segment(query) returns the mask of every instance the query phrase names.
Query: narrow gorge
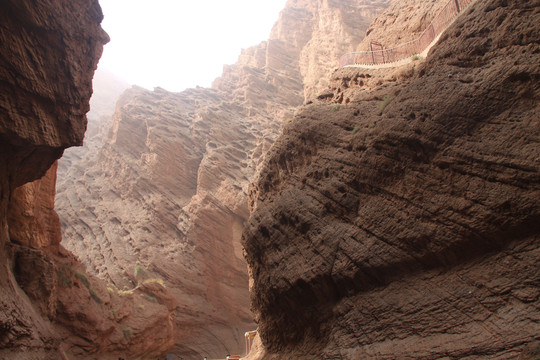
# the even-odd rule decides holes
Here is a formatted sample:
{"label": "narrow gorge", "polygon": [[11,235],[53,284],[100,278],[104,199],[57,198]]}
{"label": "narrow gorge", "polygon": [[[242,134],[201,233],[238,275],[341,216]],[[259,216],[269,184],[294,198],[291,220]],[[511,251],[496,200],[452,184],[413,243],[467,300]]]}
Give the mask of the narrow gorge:
{"label": "narrow gorge", "polygon": [[0,149],[1,184],[0,193],[0,261],[4,270],[0,276],[0,359],[204,359],[222,359],[228,354],[244,354],[244,332],[257,329],[258,334],[248,359],[536,359],[540,354],[540,71],[540,5],[538,1],[477,0],[456,19],[424,58],[416,56],[403,66],[383,68],[337,67],[341,54],[369,49],[372,41],[390,46],[416,39],[449,0],[288,0],[267,40],[242,51],[236,63],[225,67],[209,89],[199,87],[179,92],[133,86],[96,67],[108,37],[100,26],[103,16],[97,0],[46,1],[8,0],[0,4]]}
{"label": "narrow gorge", "polygon": [[82,156],[66,152],[66,159],[60,162],[57,201],[56,206],[62,222],[64,244],[76,254],[93,274],[107,280],[120,292],[136,286],[135,270],[141,268],[149,279],[160,279],[179,304],[172,317],[176,325],[178,340],[171,352],[188,358],[217,357],[244,352],[244,332],[257,328],[250,310],[247,269],[240,240],[244,222],[249,216],[247,197],[248,187],[267,152],[285,124],[304,101],[305,93],[313,93],[326,85],[318,81],[327,77],[340,54],[355,49],[372,19],[388,5],[388,1],[358,1],[347,4],[305,1],[290,1],[282,12],[267,41],[242,51],[236,64],[224,67],[222,76],[214,81],[212,88],[197,88],[174,94],[158,87],[152,91],[137,87],[127,89],[117,102],[109,129],[95,132],[88,142],[104,144],[91,149]]}

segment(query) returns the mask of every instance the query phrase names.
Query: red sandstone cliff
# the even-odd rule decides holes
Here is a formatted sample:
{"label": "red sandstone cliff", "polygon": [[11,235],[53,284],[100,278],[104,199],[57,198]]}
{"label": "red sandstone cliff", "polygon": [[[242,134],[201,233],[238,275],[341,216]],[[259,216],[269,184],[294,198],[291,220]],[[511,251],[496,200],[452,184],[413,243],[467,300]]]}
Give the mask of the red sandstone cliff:
{"label": "red sandstone cliff", "polygon": [[540,94],[540,8],[537,1],[484,0],[473,5],[443,35],[425,62],[381,76],[381,70],[344,69],[334,73],[331,90],[299,111],[268,154],[257,180],[250,190],[251,215],[242,237],[253,280],[251,296],[263,347],[253,358],[273,359],[454,358],[536,359],[540,329],[540,148],[539,144]]}
{"label": "red sandstone cliff", "polygon": [[87,274],[81,264],[60,245],[61,235],[60,223],[54,207],[57,160],[68,146],[81,145],[86,127],[86,115],[92,90],[91,80],[104,43],[109,39],[99,25],[103,17],[97,1],[78,0],[67,2],[51,1],[3,1],[0,5],[0,95],[0,265],[0,357],[9,359],[110,358],[159,355],[175,341],[177,329],[168,320],[177,303],[162,286],[142,279],[135,294],[127,293],[122,296],[107,289],[103,282]]}
{"label": "red sandstone cliff", "polygon": [[[356,51],[365,51],[370,50],[369,45],[370,41],[375,41],[381,44],[386,48],[390,48],[416,39],[421,35],[435,17],[448,2],[447,0],[425,1],[419,1],[401,0],[392,2],[392,4],[370,24],[365,37],[359,45]],[[380,49],[376,46],[375,49]]]}
{"label": "red sandstone cliff", "polygon": [[[64,148],[82,143],[86,124],[85,114],[88,110],[92,75],[107,37],[99,26],[102,16],[99,6],[94,1],[75,1],[71,7],[64,8],[54,1],[37,4],[25,1],[4,1],[0,6],[1,29],[0,34],[0,79],[2,86],[0,113],[0,188],[0,259],[3,269],[0,275],[1,296],[0,333],[1,354],[16,358],[29,358],[55,352],[59,339],[49,321],[56,313],[54,265],[46,260],[47,254],[57,252],[60,237],[59,222],[53,210],[54,198],[55,167],[46,172],[62,154]],[[22,347],[26,348],[27,353],[16,355]],[[39,271],[38,263],[42,263],[46,273]],[[81,18],[74,22],[75,14]]]}
{"label": "red sandstone cliff", "polygon": [[338,54],[355,49],[374,15],[387,6],[389,1],[349,1],[289,1],[267,41],[243,51],[236,64],[225,66],[222,76],[215,81],[211,89],[192,89],[179,93],[171,93],[159,88],[149,91],[135,87],[125,92],[118,102],[111,129],[102,147],[72,163],[77,169],[69,174],[60,172],[57,206],[63,225],[64,241],[93,272],[121,289],[132,285],[134,271],[139,265],[150,277],[162,279],[180,305],[172,317],[180,332],[172,352],[185,357],[216,357],[243,351],[244,332],[255,328],[250,311],[247,273],[240,240],[243,224],[248,216],[247,189],[263,158],[285,123],[304,100],[304,91],[311,93],[332,66],[336,66]]}
{"label": "red sandstone cliff", "polygon": [[[327,90],[294,117],[272,151],[251,191],[252,213],[244,239],[253,278],[252,297],[267,358],[358,358],[381,357],[445,358],[534,358],[539,330],[539,235],[538,104],[539,92],[538,3],[485,0],[479,3],[450,29],[427,61],[396,72],[345,70],[334,73]],[[354,10],[338,11],[333,1],[308,6],[292,0],[281,18],[289,18],[291,28],[276,30],[271,41],[245,51],[237,65],[227,68],[213,89],[197,89],[178,94],[134,88],[121,100],[108,141],[76,180],[98,198],[86,195],[83,186],[65,196],[82,221],[71,233],[73,246],[86,244],[85,254],[99,254],[97,259],[85,259],[93,271],[109,278],[110,286],[89,275],[72,255],[59,246],[58,222],[54,210],[54,163],[65,147],[82,143],[92,73],[106,38],[99,26],[102,17],[96,2],[77,0],[68,5],[51,2],[5,2],[0,5],[0,79],[3,85],[0,112],[0,260],[4,270],[0,275],[0,356],[16,359],[76,357],[150,357],[174,346],[189,357],[234,346],[229,334],[244,331],[230,326],[245,321],[245,305],[241,290],[239,226],[246,216],[246,188],[281,126],[274,118],[287,119],[303,88],[317,87],[313,59],[309,44],[332,42],[298,32],[291,47],[284,38],[299,29],[340,29],[340,25],[326,22]],[[148,234],[172,235],[172,242],[158,242]],[[114,186],[105,189],[100,180],[112,179]],[[180,180],[160,178],[168,173]],[[306,44],[298,56],[297,44]]]}

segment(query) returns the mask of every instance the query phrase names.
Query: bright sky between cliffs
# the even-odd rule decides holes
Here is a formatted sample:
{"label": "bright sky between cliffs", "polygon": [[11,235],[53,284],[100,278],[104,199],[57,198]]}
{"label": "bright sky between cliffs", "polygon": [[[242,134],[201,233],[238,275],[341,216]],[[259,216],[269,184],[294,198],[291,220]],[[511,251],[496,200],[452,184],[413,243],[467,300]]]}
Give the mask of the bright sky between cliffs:
{"label": "bright sky between cliffs", "polygon": [[221,75],[223,65],[235,63],[242,48],[247,48],[268,39],[271,30],[285,4],[286,0],[151,0],[100,0],[105,18],[102,25],[111,37],[111,42],[106,45],[99,66],[109,70],[129,83],[139,85],[150,89],[159,86],[171,91],[178,91],[197,86],[208,87],[215,78]]}

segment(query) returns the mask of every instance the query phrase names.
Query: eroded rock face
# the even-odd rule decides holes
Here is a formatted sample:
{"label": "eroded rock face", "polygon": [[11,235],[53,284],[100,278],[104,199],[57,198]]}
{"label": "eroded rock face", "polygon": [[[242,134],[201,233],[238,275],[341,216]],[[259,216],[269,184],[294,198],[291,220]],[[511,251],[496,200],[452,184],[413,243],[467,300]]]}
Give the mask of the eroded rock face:
{"label": "eroded rock face", "polygon": [[9,359],[114,358],[121,356],[157,356],[173,345],[177,328],[168,321],[177,304],[162,285],[141,277],[136,291],[121,294],[107,289],[103,282],[87,274],[81,264],[60,245],[60,223],[54,207],[57,160],[65,148],[81,144],[86,126],[86,114],[92,90],[91,80],[104,44],[109,39],[99,25],[103,17],[97,1],[79,0],[67,2],[52,1],[3,1],[0,5],[0,80],[2,84],[0,101],[0,262],[2,269],[0,276],[0,357]]}
{"label": "eroded rock face", "polygon": [[[33,261],[21,254],[29,248],[55,247],[59,241],[59,224],[53,210],[54,188],[54,168],[42,180],[29,184],[25,184],[41,178],[61,155],[64,148],[81,143],[86,125],[85,115],[91,93],[91,78],[104,44],[109,39],[100,26],[102,15],[97,1],[72,1],[67,5],[57,1],[36,2],[26,1],[4,1],[0,6],[0,52],[0,80],[2,87],[0,115],[0,259],[3,268],[0,278],[2,312],[0,316],[0,354],[12,358],[57,357],[58,338],[49,322],[56,310],[54,276],[54,265],[50,262],[38,260],[44,253],[39,250],[32,250],[40,255]],[[27,350],[25,354],[20,353],[21,346]]]}
{"label": "eroded rock face", "polygon": [[[87,115],[88,121],[87,129],[85,134],[83,146],[71,147],[65,151],[59,164],[58,172],[61,176],[61,180],[65,177],[78,177],[82,175],[83,169],[77,164],[86,162],[89,155],[95,153],[103,144],[105,138],[112,124],[112,114],[114,113],[117,99],[130,85],[125,81],[106,70],[98,68],[95,73],[93,80],[93,86],[94,92],[90,101],[90,110]],[[60,191],[62,188],[62,182],[60,182]]]}
{"label": "eroded rock face", "polygon": [[[0,124],[2,143],[6,148],[5,154],[10,150],[18,156],[19,171],[14,172],[12,183],[14,187],[41,177],[44,173],[61,154],[63,147],[81,144],[86,126],[85,114],[88,110],[88,100],[92,94],[91,85],[92,74],[102,50],[102,44],[109,40],[99,25],[102,14],[96,1],[81,1],[72,2],[64,8],[61,1],[49,1],[37,4],[17,1],[6,1],[2,3],[2,17],[1,48],[3,56],[0,60],[0,78],[3,83],[4,94],[0,117]],[[43,147],[37,151],[31,152],[37,147]],[[26,151],[18,148],[25,147]],[[72,86],[65,86],[66,82]]]}
{"label": "eroded rock face", "polygon": [[[365,37],[358,46],[356,51],[366,51],[371,50],[369,44],[373,41],[381,44],[386,48],[390,48],[417,39],[427,28],[430,23],[434,18],[447,4],[448,0],[419,1],[409,0],[395,1],[370,24]],[[373,50],[379,50],[380,47],[375,46]]]}
{"label": "eroded rock face", "polygon": [[[367,1],[364,0],[329,1],[290,0],[284,10],[280,15],[280,19],[272,31],[271,38],[294,38],[293,45],[301,50],[299,56],[299,63],[304,89],[304,100],[309,100],[328,87],[328,79],[337,66],[339,57],[348,52],[355,50],[364,36],[366,30],[375,16],[388,7],[393,2],[389,0]],[[298,36],[302,31],[305,36]]]}
{"label": "eroded rock face", "polygon": [[[72,163],[78,170],[59,176],[57,204],[64,229],[64,240],[93,272],[122,288],[130,285],[138,261],[149,277],[162,279],[178,301],[179,307],[172,317],[180,332],[173,352],[184,357],[221,357],[226,354],[242,353],[244,348],[244,332],[255,328],[249,308],[248,279],[240,241],[243,224],[249,214],[247,200],[248,185],[285,122],[292,117],[297,106],[303,103],[305,86],[312,86],[328,70],[325,61],[337,61],[335,54],[354,49],[375,13],[386,6],[390,1],[361,1],[334,2],[290,1],[282,13],[269,40],[242,52],[236,64],[224,67],[223,75],[215,81],[211,89],[199,88],[173,94],[157,87],[153,92],[133,86],[119,99],[111,128],[104,145],[82,161]],[[338,38],[327,30],[340,32]],[[327,54],[315,55],[324,48]]]}
{"label": "eroded rock face", "polygon": [[[163,280],[180,306],[170,319],[178,326],[178,347],[169,351],[185,356],[196,357],[199,351],[233,352],[231,347],[238,346],[245,329],[253,327],[246,295],[247,278],[240,248],[236,251],[230,241],[235,237],[238,244],[241,231],[237,229],[242,220],[237,215],[201,190],[197,193],[198,177],[208,177],[204,185],[228,188],[209,175],[199,175],[198,170],[207,146],[227,148],[230,154],[235,148],[227,141],[242,135],[241,129],[231,126],[232,121],[226,117],[206,116],[204,120],[194,118],[199,107],[219,105],[215,90],[204,89],[196,90],[196,102],[192,99],[193,92],[177,94],[159,90],[153,92],[139,88],[131,88],[120,99],[107,143],[100,151],[94,167],[86,168],[82,177],[76,180],[86,185],[58,195],[58,206],[66,205],[64,195],[70,196],[68,205],[72,206],[73,216],[83,216],[84,223],[73,221],[72,226],[66,228],[65,238],[70,240],[75,252],[99,274],[120,289],[132,286],[134,272],[138,266],[151,278]],[[213,121],[229,121],[230,129],[217,128],[215,138],[207,133]],[[229,157],[229,168],[240,167],[240,159]],[[198,226],[189,227],[191,218],[197,218]],[[75,241],[79,238],[94,239],[92,242]],[[89,198],[88,194],[102,197],[101,199]],[[227,198],[234,205],[234,198]],[[198,195],[197,202],[191,199]]]}
{"label": "eroded rock face", "polygon": [[61,238],[61,230],[58,216],[54,210],[54,202],[56,183],[56,173],[58,164],[55,162],[42,178],[25,184],[13,190],[8,208],[8,224],[10,240],[23,246],[37,249],[49,247],[56,247],[60,244]]}
{"label": "eroded rock face", "polygon": [[253,279],[251,296],[265,350],[258,358],[413,358],[417,359],[482,357],[513,358],[533,354],[540,327],[539,257],[540,253],[540,179],[538,158],[540,51],[538,43],[540,14],[536,1],[511,2],[491,0],[478,2],[452,25],[433,49],[426,62],[411,70],[410,77],[369,88],[359,84],[369,71],[345,69],[334,74],[332,101],[316,101],[300,110],[270,151],[257,181],[250,190],[251,215],[242,237]]}

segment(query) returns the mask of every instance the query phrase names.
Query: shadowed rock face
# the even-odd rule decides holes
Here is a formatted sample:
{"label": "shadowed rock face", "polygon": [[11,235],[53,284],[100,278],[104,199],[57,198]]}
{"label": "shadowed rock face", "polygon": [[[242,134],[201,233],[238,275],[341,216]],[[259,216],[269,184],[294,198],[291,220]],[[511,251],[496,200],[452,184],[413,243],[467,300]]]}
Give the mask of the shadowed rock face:
{"label": "shadowed rock face", "polygon": [[[50,1],[37,4],[23,1],[4,1],[1,5],[2,30],[0,34],[2,56],[0,60],[0,79],[3,85],[2,106],[0,110],[0,132],[3,156],[15,159],[8,166],[12,173],[9,185],[13,188],[41,177],[67,146],[81,145],[86,125],[85,115],[89,108],[88,101],[92,93],[91,82],[94,68],[101,54],[103,44],[109,40],[99,25],[102,15],[97,1],[73,1],[60,12],[63,3],[59,1]],[[82,14],[81,18],[75,21],[75,14]]]}
{"label": "shadowed rock face", "polygon": [[370,71],[347,69],[336,72],[326,101],[316,101],[300,110],[268,154],[258,179],[250,189],[251,215],[242,237],[253,280],[251,296],[265,350],[259,357],[267,359],[296,358],[358,359],[407,357],[416,359],[481,357],[514,358],[533,353],[540,327],[539,255],[540,245],[539,103],[540,91],[539,9],[535,1],[512,2],[491,0],[478,2],[454,23],[432,50],[426,62],[414,68],[405,80],[385,82],[371,89],[359,83]]}
{"label": "shadowed rock face", "polygon": [[[62,154],[64,148],[81,143],[84,136],[92,76],[103,47],[109,39],[100,26],[102,15],[97,1],[73,1],[68,4],[58,1],[3,1],[0,5],[0,81],[1,85],[0,113],[0,260],[3,269],[0,274],[0,302],[2,309],[0,320],[0,354],[12,358],[38,356],[44,357],[47,352],[57,355],[58,337],[53,330],[48,317],[54,317],[56,302],[51,296],[56,290],[53,266],[50,262],[37,260],[45,255],[42,251],[32,251],[27,248],[56,248],[60,240],[59,222],[53,209],[55,168],[40,182],[22,186],[41,177]],[[20,255],[28,250],[35,254],[37,262],[25,261]],[[27,349],[26,355],[18,355],[21,345]]]}
{"label": "shadowed rock face", "polygon": [[215,81],[211,89],[196,88],[173,94],[157,87],[153,92],[135,87],[126,91],[118,101],[111,128],[101,147],[78,162],[73,159],[67,173],[60,171],[57,202],[67,246],[95,273],[120,287],[128,286],[138,261],[150,276],[162,279],[178,301],[179,307],[173,318],[180,332],[173,352],[184,357],[221,357],[228,353],[242,353],[244,346],[244,332],[255,327],[249,310],[248,277],[240,240],[243,224],[249,214],[247,200],[248,185],[285,122],[292,117],[297,106],[303,103],[305,86],[313,87],[337,61],[337,54],[354,49],[374,15],[388,5],[389,1],[358,1],[337,2],[289,1],[267,41],[243,51],[236,64],[225,66],[222,76]]}
{"label": "shadowed rock face", "polygon": [[104,283],[87,274],[77,259],[60,245],[61,235],[60,223],[54,207],[57,160],[68,146],[81,145],[86,127],[86,114],[92,90],[91,80],[104,44],[109,39],[99,25],[103,17],[97,1],[77,0],[68,2],[50,0],[46,1],[3,1],[0,6],[0,154],[0,307],[0,358],[21,359],[97,358],[101,359],[138,356],[149,357],[158,356],[172,345],[177,336],[175,325],[168,320],[178,304],[161,284],[141,279],[136,293],[123,295],[108,290]]}

